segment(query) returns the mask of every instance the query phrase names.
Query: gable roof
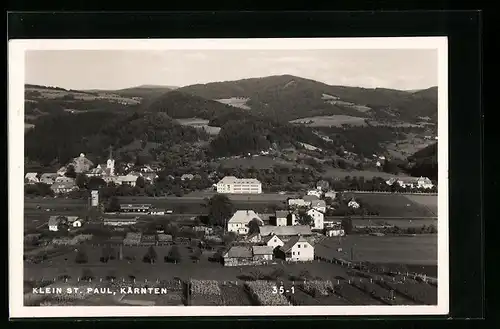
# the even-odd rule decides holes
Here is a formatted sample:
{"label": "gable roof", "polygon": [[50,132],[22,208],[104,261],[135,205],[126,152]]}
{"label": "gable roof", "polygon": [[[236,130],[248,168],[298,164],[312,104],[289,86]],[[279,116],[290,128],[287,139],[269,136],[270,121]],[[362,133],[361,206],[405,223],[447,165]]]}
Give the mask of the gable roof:
{"label": "gable roof", "polygon": [[27,174],[26,172],[25,178],[28,179],[37,179],[37,175],[39,175],[35,172],[28,172]]}
{"label": "gable roof", "polygon": [[314,208],[315,207],[326,207],[326,202],[323,200],[312,200],[310,206]]}
{"label": "gable roof", "polygon": [[289,213],[288,211],[280,210],[278,211],[276,211],[276,218],[285,218],[287,217]]}
{"label": "gable roof", "polygon": [[58,177],[58,174],[57,173],[43,173],[40,178],[43,179],[56,179],[54,178]]}
{"label": "gable roof", "polygon": [[266,225],[260,227],[260,232],[261,236],[266,236],[274,234],[278,236],[284,236],[305,235],[312,235],[311,227],[307,225],[285,226],[276,226]]}
{"label": "gable roof", "polygon": [[302,198],[304,201],[308,201],[310,202],[316,200],[320,199],[319,198],[318,196],[314,195],[307,195]]}
{"label": "gable roof", "polygon": [[325,213],[315,208],[312,208],[308,210],[307,213],[312,212],[317,212],[323,214]]}
{"label": "gable roof", "polygon": [[61,182],[55,182],[51,185],[51,189],[69,188],[73,188],[76,186],[74,181],[65,181]]}
{"label": "gable roof", "polygon": [[259,220],[262,224],[263,223],[262,219],[252,210],[237,210],[228,222],[228,224],[247,224],[252,220],[255,218]]}
{"label": "gable roof", "polygon": [[252,251],[249,247],[237,246],[232,246],[224,255],[224,257],[235,258],[251,258],[253,254],[252,255]]}
{"label": "gable roof", "polygon": [[253,255],[268,255],[273,254],[273,247],[269,246],[253,246],[252,249]]}
{"label": "gable roof", "polygon": [[296,244],[300,242],[301,243],[307,243],[311,245],[312,247],[312,243],[302,236],[294,236],[280,248],[283,252],[288,252]]}

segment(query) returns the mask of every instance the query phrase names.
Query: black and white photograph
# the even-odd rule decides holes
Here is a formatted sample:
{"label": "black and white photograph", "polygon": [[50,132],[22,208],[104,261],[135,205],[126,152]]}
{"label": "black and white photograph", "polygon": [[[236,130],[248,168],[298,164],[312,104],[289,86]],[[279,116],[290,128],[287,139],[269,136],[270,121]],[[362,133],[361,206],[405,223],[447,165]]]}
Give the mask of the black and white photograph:
{"label": "black and white photograph", "polygon": [[11,313],[29,317],[279,315],[371,315],[446,314],[448,310],[448,178],[447,38],[420,37],[412,38],[82,40],[18,40],[9,42],[9,256]]}

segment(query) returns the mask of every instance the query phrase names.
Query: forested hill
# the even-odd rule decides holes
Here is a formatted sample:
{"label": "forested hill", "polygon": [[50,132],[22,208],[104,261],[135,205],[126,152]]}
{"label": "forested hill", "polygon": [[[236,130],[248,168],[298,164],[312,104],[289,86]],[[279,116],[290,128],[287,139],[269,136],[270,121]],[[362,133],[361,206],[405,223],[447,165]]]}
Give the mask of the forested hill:
{"label": "forested hill", "polygon": [[179,88],[178,91],[214,100],[225,100],[233,98],[247,98],[246,104],[252,111],[288,120],[319,115],[331,115],[340,114],[361,117],[371,117],[388,119],[393,118],[405,121],[419,121],[421,117],[428,117],[432,120],[437,120],[437,86],[416,92],[412,92],[380,88],[373,89],[356,87],[334,86],[312,80],[289,75],[277,76],[200,84]]}
{"label": "forested hill", "polygon": [[139,149],[144,149],[147,144],[169,146],[186,142],[190,143],[208,139],[207,135],[203,130],[181,125],[164,113],[126,113],[120,114],[108,112],[86,112],[88,113],[70,114],[66,113],[43,117],[38,120],[35,128],[25,133],[25,152],[29,160],[38,162],[43,165],[48,166],[55,163],[64,164],[79,154],[84,153],[99,161],[104,161],[108,153],[108,147],[111,146],[116,150],[138,141]]}
{"label": "forested hill", "polygon": [[438,150],[437,143],[436,143],[418,151],[408,158],[409,166],[409,171],[412,176],[421,176],[428,177],[433,180],[438,180]]}

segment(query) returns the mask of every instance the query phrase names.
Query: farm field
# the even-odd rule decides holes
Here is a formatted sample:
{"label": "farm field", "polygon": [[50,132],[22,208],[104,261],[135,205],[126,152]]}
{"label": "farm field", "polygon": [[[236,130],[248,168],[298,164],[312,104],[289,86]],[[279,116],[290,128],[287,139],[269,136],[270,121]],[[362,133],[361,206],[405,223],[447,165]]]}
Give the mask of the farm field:
{"label": "farm field", "polygon": [[329,116],[320,116],[301,118],[289,122],[299,124],[304,124],[311,127],[333,127],[331,126],[339,127],[343,125],[343,124],[347,124],[355,126],[366,126],[366,118],[349,116],[345,115],[333,115]]}
{"label": "farm field", "polygon": [[225,168],[239,168],[237,167],[247,168],[266,169],[271,168],[276,165],[279,165],[291,167],[295,164],[291,163],[279,158],[275,158],[271,156],[264,156],[260,155],[256,156],[244,158],[245,157],[221,159],[216,162]]}
{"label": "farm field", "polygon": [[358,227],[385,226],[387,225],[392,226],[396,226],[400,228],[408,228],[412,227],[416,228],[420,228],[425,225],[426,226],[433,225],[437,227],[437,219],[403,219],[405,218],[398,219],[376,218],[371,219],[352,219],[353,226]]}
{"label": "farm field", "polygon": [[197,118],[188,118],[184,119],[176,119],[177,122],[182,125],[190,126],[196,128],[204,129],[207,133],[212,135],[216,135],[220,132],[221,128],[220,127],[210,126],[208,125],[209,121],[209,120]]}
{"label": "farm field", "polygon": [[338,178],[342,179],[347,176],[354,177],[354,176],[359,177],[363,177],[366,179],[371,179],[374,177],[380,177],[385,179],[394,178],[409,178],[409,176],[395,175],[379,171],[375,171],[365,170],[362,171],[358,170],[346,170],[338,168],[327,168],[325,172],[322,175],[322,177],[327,178]]}
{"label": "farm field", "polygon": [[[381,194],[375,193],[371,194],[367,193],[360,193],[355,197],[358,199],[364,204],[378,211],[380,217],[435,217],[436,213],[432,212],[430,208],[414,201],[406,195],[398,194]],[[434,198],[437,203],[437,197],[431,195],[430,198]],[[349,192],[348,195],[355,194]]]}
{"label": "farm field", "polygon": [[427,195],[407,195],[406,197],[412,201],[419,204],[424,206],[437,216],[438,212],[438,198],[437,196]]}
{"label": "farm field", "polygon": [[216,99],[217,102],[239,108],[249,110],[250,108],[246,103],[248,102],[249,98],[245,98],[233,97],[232,98],[218,99]]}
{"label": "farm field", "polygon": [[[391,263],[417,265],[437,265],[437,235],[420,235],[408,237],[396,236],[360,236],[352,235],[341,238],[327,238],[323,240],[315,246],[315,254],[326,259],[339,258],[349,260],[351,259],[351,249],[354,256],[354,261],[364,261],[376,263]],[[337,251],[339,247],[343,251]]]}

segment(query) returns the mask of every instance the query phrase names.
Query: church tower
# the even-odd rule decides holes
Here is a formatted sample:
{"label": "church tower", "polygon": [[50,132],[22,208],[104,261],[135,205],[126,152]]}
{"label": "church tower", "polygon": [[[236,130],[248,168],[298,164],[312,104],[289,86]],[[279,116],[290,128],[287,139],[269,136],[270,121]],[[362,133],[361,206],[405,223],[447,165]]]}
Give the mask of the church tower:
{"label": "church tower", "polygon": [[115,161],[112,156],[112,148],[110,145],[109,154],[109,155],[106,166],[107,172],[108,172],[110,176],[114,176],[114,171]]}

